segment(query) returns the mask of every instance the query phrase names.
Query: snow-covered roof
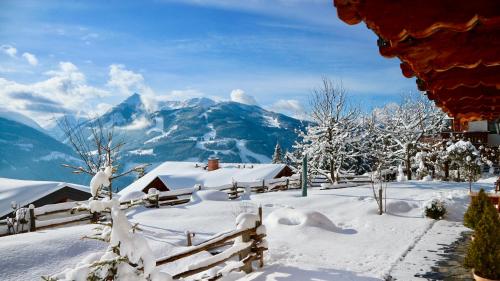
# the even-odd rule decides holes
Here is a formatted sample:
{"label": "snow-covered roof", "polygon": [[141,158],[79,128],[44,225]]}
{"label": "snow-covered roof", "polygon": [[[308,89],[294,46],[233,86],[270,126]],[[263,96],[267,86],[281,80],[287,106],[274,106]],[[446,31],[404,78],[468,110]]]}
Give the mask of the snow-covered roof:
{"label": "snow-covered roof", "polygon": [[204,169],[205,163],[189,162],[172,162],[168,161],[160,165],[148,173],[119,192],[122,195],[132,192],[141,191],[152,181],[157,177],[171,190],[192,187],[198,183],[205,187],[215,187],[230,184],[234,181],[245,182],[253,182],[262,180],[275,178],[286,166],[285,164],[257,164],[219,163],[219,169],[210,172]]}
{"label": "snow-covered roof", "polygon": [[67,186],[78,190],[90,193],[89,187],[70,183],[46,181],[37,181],[21,180],[5,178],[0,178],[0,217],[12,212],[11,203],[13,201],[22,206],[27,205],[41,198]]}

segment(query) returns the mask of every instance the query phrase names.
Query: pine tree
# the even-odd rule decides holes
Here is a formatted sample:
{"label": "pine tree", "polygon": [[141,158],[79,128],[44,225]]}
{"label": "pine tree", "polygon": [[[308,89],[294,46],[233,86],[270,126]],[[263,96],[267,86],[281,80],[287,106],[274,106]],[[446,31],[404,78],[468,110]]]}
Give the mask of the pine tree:
{"label": "pine tree", "polygon": [[486,194],[484,190],[485,189],[481,189],[477,197],[472,197],[471,203],[468,208],[465,214],[464,215],[464,225],[472,229],[475,229],[481,217],[489,202],[488,196]]}
{"label": "pine tree", "polygon": [[272,163],[275,164],[279,164],[283,163],[282,156],[281,148],[278,142],[275,147],[274,154],[273,153]]}
{"label": "pine tree", "polygon": [[500,219],[495,208],[491,202],[487,201],[480,219],[476,226],[475,233],[475,238],[471,243],[468,249],[465,261],[466,266],[474,269],[475,274],[484,278],[495,280],[500,280]]}

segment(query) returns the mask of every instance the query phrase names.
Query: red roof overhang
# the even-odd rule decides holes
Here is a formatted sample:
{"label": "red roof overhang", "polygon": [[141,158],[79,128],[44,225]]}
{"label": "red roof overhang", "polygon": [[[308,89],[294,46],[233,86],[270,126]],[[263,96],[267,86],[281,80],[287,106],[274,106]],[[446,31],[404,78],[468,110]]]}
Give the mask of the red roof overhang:
{"label": "red roof overhang", "polygon": [[500,117],[500,1],[494,0],[417,0],[334,0],[339,18],[349,24],[356,24],[362,21],[379,36],[378,44],[380,52],[384,57],[398,57],[401,61],[401,67],[404,77],[417,77],[417,84],[419,89],[427,92],[428,97],[451,116],[468,120],[485,119],[494,119]]}

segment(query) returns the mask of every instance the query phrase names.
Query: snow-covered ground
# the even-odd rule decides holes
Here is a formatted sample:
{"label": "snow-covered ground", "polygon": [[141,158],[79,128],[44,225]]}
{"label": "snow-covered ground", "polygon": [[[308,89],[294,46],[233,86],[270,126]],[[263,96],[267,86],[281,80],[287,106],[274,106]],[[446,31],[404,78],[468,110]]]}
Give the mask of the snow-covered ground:
{"label": "snow-covered ground", "polygon": [[[439,252],[428,252],[438,250],[441,244],[448,244],[455,240],[465,229],[460,222],[468,203],[468,183],[423,182],[390,183],[387,192],[387,214],[377,215],[377,206],[369,186],[334,190],[311,189],[307,198],[301,197],[299,190],[258,194],[252,194],[250,201],[200,200],[184,205],[155,209],[137,208],[128,212],[129,220],[139,223],[156,257],[168,256],[185,248],[186,242],[185,231],[195,232],[194,243],[198,243],[219,232],[233,229],[236,216],[241,212],[254,210],[262,204],[268,237],[269,249],[266,255],[264,268],[246,276],[241,280],[383,280],[389,276],[399,280],[417,280],[414,274],[428,271],[438,257]],[[67,266],[74,265],[86,255],[105,248],[105,244],[96,241],[80,240],[82,236],[91,234],[93,226],[84,225],[5,237],[0,237],[0,280],[39,280],[40,276],[58,272]],[[446,220],[437,222],[423,217],[423,205],[436,196],[446,201],[449,213]],[[177,264],[165,266],[162,270],[172,273],[178,272],[195,260],[182,260]],[[473,188],[485,187],[491,189],[492,180],[475,183]],[[202,253],[193,259],[204,259],[208,254]]]}

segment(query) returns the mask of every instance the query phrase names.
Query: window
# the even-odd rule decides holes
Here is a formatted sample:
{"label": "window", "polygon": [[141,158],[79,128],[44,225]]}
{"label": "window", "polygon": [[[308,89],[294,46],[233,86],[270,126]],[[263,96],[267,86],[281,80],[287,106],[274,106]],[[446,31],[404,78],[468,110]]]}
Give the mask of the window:
{"label": "window", "polygon": [[492,120],[488,121],[488,130],[490,134],[500,134],[500,120],[498,119],[494,120]]}

